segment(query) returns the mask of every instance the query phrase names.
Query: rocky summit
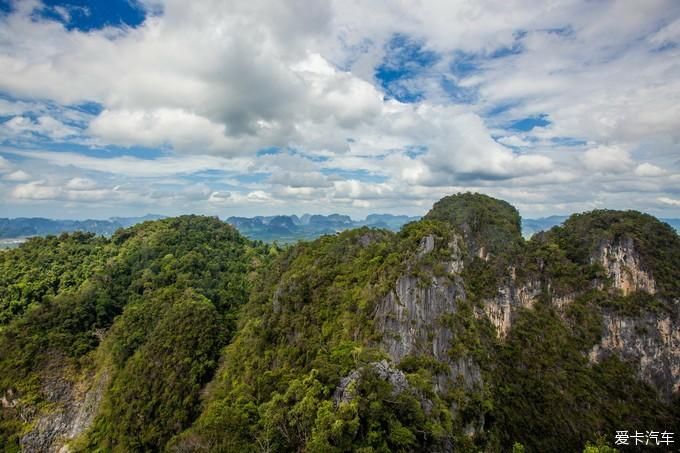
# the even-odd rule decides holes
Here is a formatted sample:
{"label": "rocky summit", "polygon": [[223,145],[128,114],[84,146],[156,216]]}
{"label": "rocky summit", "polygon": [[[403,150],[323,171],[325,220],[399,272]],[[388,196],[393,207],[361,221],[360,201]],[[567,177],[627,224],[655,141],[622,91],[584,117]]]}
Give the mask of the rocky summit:
{"label": "rocky summit", "polygon": [[187,216],[150,221],[119,230],[108,238],[82,232],[33,239],[0,255],[0,444],[5,451],[77,452],[90,451],[249,452],[253,451],[362,452],[403,451],[577,451],[614,446],[617,430],[680,433],[680,237],[669,225],[640,212],[601,210],[571,216],[561,225],[524,240],[518,211],[508,203],[483,195],[466,193],[442,198],[423,219],[406,224],[397,232],[364,226],[284,247],[246,239],[228,224],[211,217]]}

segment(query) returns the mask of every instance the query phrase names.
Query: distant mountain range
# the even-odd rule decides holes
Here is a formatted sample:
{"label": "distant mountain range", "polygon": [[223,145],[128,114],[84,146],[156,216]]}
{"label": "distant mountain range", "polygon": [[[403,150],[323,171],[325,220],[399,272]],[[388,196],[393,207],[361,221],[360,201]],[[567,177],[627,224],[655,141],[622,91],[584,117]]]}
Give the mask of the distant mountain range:
{"label": "distant mountain range", "polygon": [[331,234],[353,228],[364,226],[387,229],[397,231],[406,223],[417,220],[421,217],[403,215],[377,214],[368,215],[364,220],[356,221],[345,215],[336,214],[326,215],[316,215],[306,214],[299,217],[295,215],[260,216],[248,218],[244,217],[229,217],[227,221],[239,230],[242,234],[251,239],[267,241],[292,242],[303,239],[312,239],[325,234]]}
{"label": "distant mountain range", "polygon": [[[567,216],[550,216],[548,217],[533,219],[522,219],[522,233],[525,238],[529,238],[534,234],[540,231],[545,231],[555,226],[560,225],[569,217]],[[660,220],[668,224],[672,227],[680,234],[680,219],[662,218]]]}
{"label": "distant mountain range", "polygon": [[43,218],[0,218],[0,239],[37,236],[56,235],[65,232],[79,231],[90,232],[100,235],[109,236],[120,228],[125,228],[144,221],[151,220],[158,220],[165,216],[148,214],[141,217],[114,217],[104,220],[96,220],[92,219],[84,220],[59,220]]}
{"label": "distant mountain range", "polygon": [[[246,237],[267,242],[276,241],[283,243],[294,242],[298,240],[313,239],[325,234],[331,234],[353,228],[364,226],[398,231],[404,224],[419,220],[418,216],[383,214],[371,214],[362,220],[354,220],[347,215],[335,214],[325,215],[305,214],[301,216],[293,215],[259,216],[253,217],[230,217],[225,220],[235,227]],[[149,214],[141,217],[113,217],[103,220],[59,220],[43,218],[0,218],[0,240],[22,238],[34,236],[57,235],[64,232],[81,231],[91,232],[100,235],[109,236],[120,228],[125,228],[144,221],[161,219],[165,216]],[[566,220],[567,216],[550,216],[550,217],[531,219],[522,219],[522,235],[527,238],[540,231],[544,231],[561,224]],[[680,232],[680,219],[660,219],[672,226],[675,230]],[[16,241],[11,242],[3,241],[5,247],[14,245]]]}

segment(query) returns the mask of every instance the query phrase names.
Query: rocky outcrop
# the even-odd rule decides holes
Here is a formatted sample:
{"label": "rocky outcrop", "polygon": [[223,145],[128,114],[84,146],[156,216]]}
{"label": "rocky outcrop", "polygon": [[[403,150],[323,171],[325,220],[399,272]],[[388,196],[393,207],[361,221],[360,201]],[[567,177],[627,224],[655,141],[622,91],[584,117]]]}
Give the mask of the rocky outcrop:
{"label": "rocky outcrop", "polygon": [[[673,312],[661,311],[646,311],[634,316],[609,311],[603,314],[603,333],[600,343],[594,346],[588,355],[592,362],[597,362],[610,355],[614,354],[631,363],[636,369],[639,378],[656,388],[664,399],[669,400],[674,393],[680,391],[680,303],[676,298],[670,306]],[[611,282],[612,287],[621,291],[624,296],[640,290],[655,295],[657,286],[652,274],[643,267],[639,254],[632,239],[625,237],[614,242],[610,241],[603,242],[593,260],[601,264]]]}
{"label": "rocky outcrop", "polygon": [[[389,383],[391,386],[392,395],[395,396],[410,389],[410,386],[405,375],[402,371],[392,368],[385,359],[378,362],[374,362],[367,365],[370,370],[376,374],[378,378]],[[348,376],[342,378],[333,395],[333,399],[336,404],[349,402],[356,398],[355,389],[356,384],[361,378],[361,374],[366,371],[366,367],[352,371]],[[431,408],[432,404],[430,401],[429,405]]]}
{"label": "rocky outcrop", "polygon": [[15,393],[12,389],[8,389],[5,393],[0,399],[0,405],[5,409],[18,407],[19,401],[16,397]]}
{"label": "rocky outcrop", "polygon": [[[377,362],[373,362],[354,370],[340,381],[333,394],[333,400],[336,405],[351,402],[360,397],[357,393],[357,385],[366,373],[373,373],[375,377],[390,384],[391,396],[393,398],[405,393],[415,397],[426,415],[430,415],[434,406],[434,402],[428,398],[420,391],[410,385],[406,376],[403,372],[393,367],[385,359]],[[446,438],[438,445],[431,445],[428,451],[449,453],[453,451],[453,445],[450,438]]]}
{"label": "rocky outcrop", "polygon": [[602,265],[611,281],[613,287],[621,290],[624,296],[636,291],[643,291],[653,294],[656,292],[656,284],[650,273],[643,269],[641,265],[639,255],[634,245],[634,241],[630,238],[623,238],[615,242],[605,242],[600,246],[598,255],[593,259]]}
{"label": "rocky outcrop", "polygon": [[418,276],[404,275],[398,278],[394,290],[390,292],[379,306],[375,317],[378,330],[383,333],[382,345],[393,361],[398,362],[406,356],[412,354],[430,354],[440,360],[445,360],[452,338],[452,332],[446,327],[441,325],[442,316],[456,312],[456,298],[465,297],[464,290],[461,285],[451,283],[447,277],[432,277],[429,284],[423,284]]}
{"label": "rocky outcrop", "polygon": [[[398,363],[405,357],[411,355],[429,355],[448,365],[450,370],[448,374],[435,377],[435,390],[444,391],[453,382],[462,382],[467,389],[481,384],[481,373],[477,364],[466,358],[451,359],[449,352],[454,343],[455,335],[446,321],[457,312],[457,301],[465,299],[465,290],[458,274],[463,268],[463,256],[460,245],[463,241],[457,236],[445,245],[449,258],[444,262],[447,275],[437,276],[427,273],[427,280],[408,272],[398,278],[394,288],[379,305],[375,315],[376,327],[383,335],[381,346],[389,355],[394,363]],[[411,265],[416,267],[419,260],[436,249],[433,236],[426,236],[421,240],[416,256],[416,262]]]}
{"label": "rocky outcrop", "polygon": [[664,399],[669,400],[674,392],[680,391],[680,321],[680,301],[675,301],[675,314],[661,313],[648,313],[633,317],[612,313],[604,313],[603,318],[603,335],[599,344],[595,345],[588,356],[592,362],[598,362],[609,355],[614,354],[632,363],[637,369],[638,377],[656,388]]}
{"label": "rocky outcrop", "polygon": [[497,335],[502,338],[506,337],[511,328],[513,320],[519,308],[531,308],[537,299],[541,291],[540,281],[532,280],[522,284],[517,284],[514,277],[515,273],[511,268],[509,281],[498,289],[496,297],[484,301],[484,312],[489,320],[496,329]]}
{"label": "rocky outcrop", "polygon": [[21,444],[22,450],[27,451],[64,453],[70,451],[66,444],[86,431],[94,420],[100,406],[104,392],[108,385],[110,374],[106,369],[95,375],[90,374],[78,382],[74,382],[64,377],[64,369],[56,364],[56,359],[49,367],[42,384],[44,396],[51,404],[47,410],[33,421],[32,429],[22,437]]}

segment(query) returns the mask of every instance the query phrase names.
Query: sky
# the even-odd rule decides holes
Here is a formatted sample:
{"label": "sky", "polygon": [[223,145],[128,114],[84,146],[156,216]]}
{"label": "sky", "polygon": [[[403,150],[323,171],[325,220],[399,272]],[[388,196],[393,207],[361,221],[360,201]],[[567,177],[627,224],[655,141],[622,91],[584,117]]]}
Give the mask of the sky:
{"label": "sky", "polygon": [[197,213],[221,216],[342,212],[359,219],[372,212],[423,215],[441,196],[464,191],[480,192],[509,201],[527,218],[600,209],[636,209],[661,217],[680,217],[680,3],[676,0],[615,1],[451,0],[407,1],[263,0],[120,0],[76,1],[0,0],[0,217],[102,218],[150,213],[169,215]]}

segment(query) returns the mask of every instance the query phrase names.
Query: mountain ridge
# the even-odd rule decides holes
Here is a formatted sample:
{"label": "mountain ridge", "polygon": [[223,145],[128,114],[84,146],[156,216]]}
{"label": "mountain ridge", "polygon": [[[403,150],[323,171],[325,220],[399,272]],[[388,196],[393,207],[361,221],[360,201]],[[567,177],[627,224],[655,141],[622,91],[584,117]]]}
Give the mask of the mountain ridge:
{"label": "mountain ridge", "polygon": [[480,194],[459,194],[441,199],[422,220],[405,224],[401,231],[361,227],[284,247],[246,239],[231,225],[213,217],[183,216],[142,223],[103,238],[83,232],[35,239],[0,255],[0,443],[10,450],[68,451],[250,451],[264,446],[271,451],[509,451],[518,443],[530,451],[579,451],[589,444],[612,444],[615,431],[640,427],[675,432],[680,425],[680,324],[680,237],[666,224],[638,212],[601,210],[570,216],[563,224],[524,240],[515,207]]}
{"label": "mountain ridge", "polygon": [[[419,220],[419,216],[384,214],[368,214],[364,220],[353,220],[349,216],[338,214],[323,215],[307,214],[299,217],[294,215],[279,215],[246,217],[232,216],[225,219],[248,238],[267,242],[276,241],[283,243],[314,239],[322,234],[330,234],[350,228],[365,226],[389,229],[396,232],[406,223]],[[60,220],[36,217],[10,218],[0,218],[0,239],[12,239],[59,234],[66,232],[81,231],[110,236],[118,229],[128,227],[144,221],[166,218],[160,215],[149,214],[139,217],[113,217],[101,220],[94,219],[80,220]],[[522,235],[527,238],[538,232],[547,230],[564,222],[569,217],[556,215],[542,218],[521,218]],[[670,224],[676,231],[680,231],[680,219],[662,218],[660,220]]]}

